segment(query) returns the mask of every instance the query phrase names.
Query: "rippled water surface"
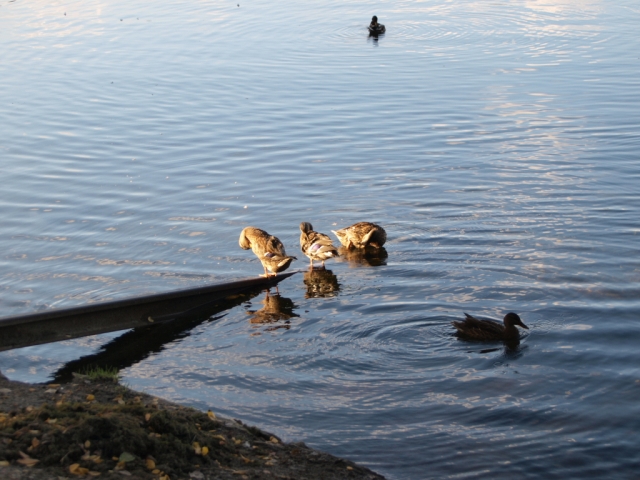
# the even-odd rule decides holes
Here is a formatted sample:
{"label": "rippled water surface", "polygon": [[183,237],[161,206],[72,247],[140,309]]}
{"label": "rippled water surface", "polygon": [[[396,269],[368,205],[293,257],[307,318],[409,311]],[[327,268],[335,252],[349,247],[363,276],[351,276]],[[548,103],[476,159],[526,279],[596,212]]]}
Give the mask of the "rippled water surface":
{"label": "rippled water surface", "polygon": [[[124,381],[136,389],[245,420],[285,437],[361,462],[391,479],[454,478],[633,478],[640,469],[640,321],[640,57],[638,1],[382,1],[268,2],[260,0],[161,2],[0,0],[0,160],[2,167],[0,253],[0,310],[6,316],[252,276],[262,271],[256,258],[236,245],[241,228],[254,224],[280,237],[302,270],[309,264],[298,248],[298,223],[308,221],[324,233],[364,219],[382,224],[389,234],[386,252],[373,259],[350,255],[327,264],[328,272],[299,273],[281,283],[279,295],[261,293],[215,321],[205,322],[123,370]],[[117,345],[119,333],[0,353],[0,370],[12,379],[46,382],[68,363]],[[517,311],[530,329],[517,349],[457,341],[449,323],[467,312],[500,319],[507,311]],[[387,27],[387,35],[368,39],[366,25],[374,13]]]}

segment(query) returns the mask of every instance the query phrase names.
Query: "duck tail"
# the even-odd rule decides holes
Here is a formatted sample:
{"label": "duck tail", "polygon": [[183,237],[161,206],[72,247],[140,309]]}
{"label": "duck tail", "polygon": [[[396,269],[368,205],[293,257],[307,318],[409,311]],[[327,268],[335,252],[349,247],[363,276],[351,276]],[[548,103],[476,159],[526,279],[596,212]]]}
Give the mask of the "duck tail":
{"label": "duck tail", "polygon": [[377,229],[373,228],[375,229],[371,229],[368,233],[363,236],[360,242],[360,244],[364,246],[368,245],[372,237],[377,231]]}

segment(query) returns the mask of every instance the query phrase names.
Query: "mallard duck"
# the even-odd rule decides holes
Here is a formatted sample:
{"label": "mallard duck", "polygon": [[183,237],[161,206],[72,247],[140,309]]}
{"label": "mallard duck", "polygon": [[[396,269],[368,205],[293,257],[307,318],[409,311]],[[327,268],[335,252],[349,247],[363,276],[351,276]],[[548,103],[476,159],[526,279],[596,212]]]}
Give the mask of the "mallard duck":
{"label": "mallard duck", "polygon": [[274,276],[279,272],[286,270],[294,259],[298,258],[286,255],[285,249],[281,241],[276,237],[269,234],[265,231],[255,227],[247,227],[240,233],[239,242],[240,247],[246,250],[251,249],[255,255],[259,258],[263,266],[265,277]]}
{"label": "mallard duck", "polygon": [[301,222],[300,227],[301,232],[300,239],[300,244],[302,252],[310,259],[310,269],[313,270],[313,261],[322,261],[322,268],[325,269],[325,260],[339,256],[337,248],[334,246],[330,237],[325,234],[314,231],[312,225],[308,222]]}
{"label": "mallard duck", "polygon": [[376,224],[368,222],[360,222],[350,226],[336,231],[332,231],[337,237],[343,246],[349,249],[353,247],[362,249],[369,247],[379,248],[383,246],[387,238],[385,230],[380,226]]}
{"label": "mallard duck", "polygon": [[370,34],[375,35],[384,34],[386,30],[385,26],[383,24],[379,24],[377,16],[373,16],[370,24],[368,28],[370,33]]}
{"label": "mallard duck", "polygon": [[464,321],[455,321],[451,323],[457,330],[457,335],[466,339],[485,341],[519,341],[519,332],[516,325],[528,330],[528,328],[516,313],[510,312],[505,315],[503,321],[504,325],[492,320],[484,320],[478,319],[466,313]]}

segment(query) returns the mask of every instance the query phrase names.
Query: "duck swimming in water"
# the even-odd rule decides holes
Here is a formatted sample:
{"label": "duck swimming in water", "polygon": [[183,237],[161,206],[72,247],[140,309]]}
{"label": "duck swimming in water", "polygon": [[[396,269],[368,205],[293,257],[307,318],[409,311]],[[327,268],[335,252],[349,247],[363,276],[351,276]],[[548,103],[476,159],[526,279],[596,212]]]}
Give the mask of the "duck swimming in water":
{"label": "duck swimming in water", "polygon": [[311,260],[310,269],[313,270],[313,262],[314,260],[322,262],[322,269],[326,268],[324,264],[325,260],[339,256],[337,248],[333,244],[331,238],[325,234],[314,231],[312,225],[308,222],[301,222],[300,227],[301,232],[300,239],[300,244],[302,252]]}
{"label": "duck swimming in water", "polygon": [[377,16],[373,16],[370,24],[368,28],[371,35],[376,35],[383,34],[386,32],[386,28],[383,24],[379,24]]}
{"label": "duck swimming in water", "polygon": [[279,272],[286,270],[290,265],[292,261],[298,258],[291,256],[287,256],[282,242],[276,237],[269,234],[265,231],[255,227],[247,227],[240,232],[239,243],[240,247],[246,250],[251,249],[261,262],[264,267],[264,277],[274,276]]}
{"label": "duck swimming in water", "polygon": [[516,313],[511,312],[506,314],[503,320],[504,325],[492,320],[484,320],[478,319],[466,313],[464,321],[455,321],[451,323],[457,330],[456,334],[460,337],[470,340],[489,341],[519,341],[520,335],[516,325],[528,330],[528,328]]}
{"label": "duck swimming in water", "polygon": [[343,246],[349,249],[354,247],[360,249],[364,249],[368,247],[381,248],[386,241],[387,236],[385,230],[380,226],[376,224],[368,222],[359,222],[348,227],[336,231],[332,231],[338,238]]}

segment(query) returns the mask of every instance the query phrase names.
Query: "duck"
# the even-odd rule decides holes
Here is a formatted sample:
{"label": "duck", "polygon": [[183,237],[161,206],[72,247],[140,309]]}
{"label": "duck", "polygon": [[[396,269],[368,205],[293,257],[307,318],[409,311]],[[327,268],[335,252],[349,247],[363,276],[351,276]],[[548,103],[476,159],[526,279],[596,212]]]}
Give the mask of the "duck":
{"label": "duck", "polygon": [[310,270],[314,269],[314,261],[322,261],[322,269],[325,269],[325,261],[330,258],[339,257],[338,249],[333,244],[332,240],[328,235],[314,231],[311,223],[307,222],[301,222],[300,227],[301,232],[300,239],[300,244],[301,250],[310,260]]}
{"label": "duck", "polygon": [[276,274],[285,270],[289,267],[292,262],[298,258],[292,256],[288,256],[282,243],[278,238],[258,228],[249,226],[243,229],[239,238],[239,243],[240,247],[246,250],[251,249],[261,262],[264,269],[264,275],[259,275],[266,277],[276,276]]}
{"label": "duck", "polygon": [[363,249],[370,247],[378,249],[382,247],[386,241],[387,236],[385,229],[376,224],[368,222],[359,222],[348,227],[332,232],[338,238],[342,245],[348,249],[354,248]]}
{"label": "duck", "polygon": [[478,319],[466,313],[464,321],[453,321],[452,324],[457,330],[456,334],[460,337],[471,340],[488,341],[519,341],[520,335],[516,325],[528,330],[528,328],[522,321],[518,314],[510,312],[504,316],[503,325],[496,321]]}
{"label": "duck", "polygon": [[383,24],[379,24],[377,16],[374,15],[368,28],[371,35],[376,35],[383,34],[386,32],[386,28]]}

